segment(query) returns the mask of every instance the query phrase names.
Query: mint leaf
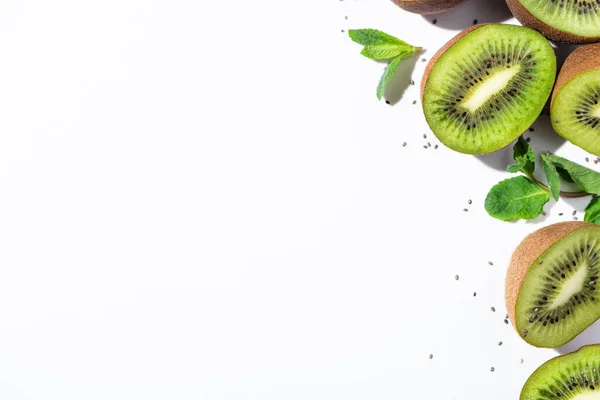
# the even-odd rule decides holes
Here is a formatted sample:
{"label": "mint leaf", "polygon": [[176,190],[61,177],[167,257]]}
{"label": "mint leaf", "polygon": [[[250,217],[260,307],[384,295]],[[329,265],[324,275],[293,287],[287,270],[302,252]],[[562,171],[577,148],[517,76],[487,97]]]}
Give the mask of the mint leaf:
{"label": "mint leaf", "polygon": [[600,224],[600,198],[593,198],[587,207],[586,206],[585,212],[584,221],[593,223]]}
{"label": "mint leaf", "polygon": [[558,173],[562,180],[566,182],[573,183],[574,183],[573,179],[572,178],[566,170],[557,166],[555,166]]}
{"label": "mint leaf", "polygon": [[398,56],[389,63],[384,72],[382,76],[378,85],[376,95],[380,101],[385,91],[385,89],[389,81],[395,73],[398,66],[403,57],[402,56]]}
{"label": "mint leaf", "polygon": [[560,168],[565,170],[569,177],[573,180],[576,185],[584,191],[591,194],[600,194],[600,173],[563,158],[547,153],[545,156],[546,160],[554,165],[556,169]]}
{"label": "mint leaf", "polygon": [[370,45],[378,45],[389,44],[404,45],[408,46],[407,43],[393,36],[387,34],[381,31],[373,29],[358,29],[356,30],[349,30],[348,33],[350,38],[355,42],[359,44],[367,46]]}
{"label": "mint leaf", "polygon": [[542,162],[543,168],[545,172],[550,189],[552,197],[556,200],[558,200],[560,195],[560,176],[556,168],[552,162],[548,160],[546,154],[542,154],[540,157]]}
{"label": "mint leaf", "polygon": [[384,60],[393,58],[397,56],[405,57],[410,55],[416,52],[421,50],[421,48],[416,48],[412,46],[408,45],[386,44],[381,45],[371,45],[365,46],[361,52],[363,56],[370,58],[374,60]]}
{"label": "mint leaf", "polygon": [[529,220],[538,217],[543,211],[543,206],[549,201],[550,197],[548,193],[530,180],[523,176],[518,176],[500,182],[491,189],[486,198],[484,205],[486,210],[490,216],[505,221],[509,221],[521,219]]}
{"label": "mint leaf", "polygon": [[535,169],[535,155],[531,147],[527,141],[521,136],[514,145],[513,150],[513,157],[516,163],[508,166],[507,171],[513,173],[522,172],[531,177]]}

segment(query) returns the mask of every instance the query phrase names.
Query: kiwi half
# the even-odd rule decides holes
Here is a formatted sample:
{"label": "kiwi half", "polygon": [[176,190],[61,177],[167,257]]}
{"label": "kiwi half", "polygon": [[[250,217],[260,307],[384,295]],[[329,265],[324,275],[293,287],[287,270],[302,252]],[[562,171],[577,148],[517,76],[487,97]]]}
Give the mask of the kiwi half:
{"label": "kiwi half", "polygon": [[600,345],[585,346],[574,352],[553,358],[538,368],[527,380],[521,392],[520,400],[589,400],[600,399]]}
{"label": "kiwi half", "polygon": [[579,47],[567,58],[562,68],[552,95],[551,116],[552,124],[555,131],[564,138],[576,145],[593,154],[600,155],[600,43]]}
{"label": "kiwi half", "polygon": [[564,345],[583,331],[600,317],[600,289],[596,291],[596,284],[600,275],[600,226],[591,223],[574,221],[554,224],[541,229],[526,237],[513,253],[507,273],[506,284],[506,304],[508,313],[518,334],[527,342],[537,347],[554,348]]}
{"label": "kiwi half", "polygon": [[459,152],[471,154],[483,154],[493,152],[510,144],[528,128],[540,114],[551,92],[556,75],[556,56],[548,41],[539,33],[531,29],[511,25],[483,24],[473,26],[463,31],[439,50],[430,61],[425,71],[421,85],[421,96],[425,117],[431,129],[441,142],[450,148]]}
{"label": "kiwi half", "polygon": [[464,2],[466,0],[392,0],[394,3],[407,11],[423,15],[434,14],[443,12],[451,9]]}
{"label": "kiwi half", "polygon": [[600,3],[596,0],[507,0],[507,4],[514,15],[523,25],[534,29],[540,32],[549,39],[561,43],[582,44],[600,41]]}

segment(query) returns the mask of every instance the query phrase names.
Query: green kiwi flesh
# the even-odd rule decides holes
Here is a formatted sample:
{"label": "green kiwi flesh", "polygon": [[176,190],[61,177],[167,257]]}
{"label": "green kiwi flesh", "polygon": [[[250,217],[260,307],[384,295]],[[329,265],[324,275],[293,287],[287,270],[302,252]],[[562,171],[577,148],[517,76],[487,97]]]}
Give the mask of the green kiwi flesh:
{"label": "green kiwi flesh", "polygon": [[548,41],[539,33],[528,28],[509,25],[487,24],[471,30],[447,48],[443,53],[432,60],[425,73],[422,93],[424,114],[430,127],[439,140],[451,149],[467,154],[484,154],[498,150],[510,144],[530,126],[540,114],[551,92],[556,76],[556,56]]}
{"label": "green kiwi flesh", "polygon": [[[517,0],[532,16],[547,26],[556,31],[550,38],[561,42],[588,42],[600,39],[600,3],[594,0]],[[579,40],[570,40],[569,37],[579,37]],[[517,18],[527,26],[526,20],[521,21],[523,18]]]}
{"label": "green kiwi flesh", "polygon": [[574,352],[553,358],[538,368],[527,380],[521,392],[520,400],[600,400],[600,345],[585,346]]}
{"label": "green kiwi flesh", "polygon": [[593,69],[582,73],[562,86],[556,94],[552,103],[551,111],[552,125],[557,133],[574,144],[595,155],[600,155],[600,69]]}
{"label": "green kiwi flesh", "polygon": [[600,317],[600,289],[596,290],[600,269],[600,226],[584,226],[565,236],[550,246],[530,265],[516,300],[514,323],[517,330],[524,340],[537,347],[555,348],[564,345],[583,331]]}

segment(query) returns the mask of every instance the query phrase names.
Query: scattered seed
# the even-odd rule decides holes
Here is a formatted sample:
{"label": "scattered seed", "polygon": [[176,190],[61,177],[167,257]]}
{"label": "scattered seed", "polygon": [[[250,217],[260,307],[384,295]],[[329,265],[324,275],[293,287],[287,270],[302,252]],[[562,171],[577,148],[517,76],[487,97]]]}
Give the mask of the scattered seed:
{"label": "scattered seed", "polygon": [[478,22],[478,20],[476,19],[473,20],[473,25],[476,25]]}
{"label": "scattered seed", "polygon": [[455,275],[455,280],[459,281],[457,280],[459,280],[459,275]]}
{"label": "scattered seed", "polygon": [[406,147],[407,143],[405,142],[403,142],[402,146],[405,147]]}
{"label": "scattered seed", "polygon": [[438,149],[438,145],[436,144],[434,147],[434,149]]}
{"label": "scattered seed", "polygon": [[386,102],[386,104],[390,105],[391,104],[389,100],[384,101]]}
{"label": "scattered seed", "polygon": [[524,361],[521,357],[520,362],[520,364],[523,364]]}
{"label": "scattered seed", "polygon": [[575,209],[572,213],[573,216],[575,216],[577,211]]}
{"label": "scattered seed", "polygon": [[573,220],[576,221],[579,219],[577,217],[573,217]]}
{"label": "scattered seed", "polygon": [[528,143],[532,140],[531,139],[530,137],[527,137],[526,140]]}
{"label": "scattered seed", "polygon": [[430,360],[433,359],[433,354],[429,354],[429,358]]}
{"label": "scattered seed", "polygon": [[534,128],[530,127],[529,130],[530,132],[534,132]]}
{"label": "scattered seed", "polygon": [[556,123],[559,123],[559,120],[555,120],[552,122]]}
{"label": "scattered seed", "polygon": [[422,58],[421,60],[422,62],[426,62],[427,61],[426,58]]}
{"label": "scattered seed", "polygon": [[345,16],[345,20],[348,20],[348,16]]}
{"label": "scattered seed", "polygon": [[587,156],[585,159],[586,162],[589,162],[589,158]]}
{"label": "scattered seed", "polygon": [[413,100],[412,103],[414,105],[418,102],[415,100]]}
{"label": "scattered seed", "polygon": [[342,29],[341,32],[344,33],[346,31]]}
{"label": "scattered seed", "polygon": [[504,319],[504,323],[507,324],[509,323],[508,319]]}
{"label": "scattered seed", "polygon": [[432,23],[435,25],[437,23],[437,19],[433,19]]}
{"label": "scattered seed", "polygon": [[431,147],[431,143],[429,141],[427,144],[428,147]]}
{"label": "scattered seed", "polygon": [[468,212],[468,209],[466,208],[463,209],[464,212]]}
{"label": "scattered seed", "polygon": [[493,262],[491,261],[490,261],[487,263],[491,266],[493,266]]}
{"label": "scattered seed", "polygon": [[476,297],[477,293],[475,291],[473,294],[473,297]]}
{"label": "scattered seed", "polygon": [[598,159],[594,160],[594,164],[598,164],[598,160],[596,160]]}
{"label": "scattered seed", "polygon": [[472,200],[470,198],[468,201],[469,206],[470,205],[472,204]]}
{"label": "scattered seed", "polygon": [[540,266],[542,264],[543,262],[543,261],[541,258],[539,261]]}
{"label": "scattered seed", "polygon": [[563,213],[560,213],[557,215],[562,216],[563,216]]}
{"label": "scattered seed", "polygon": [[411,80],[410,84],[413,85],[415,85],[415,81],[413,80]]}
{"label": "scattered seed", "polygon": [[422,146],[426,149],[427,149],[427,146],[425,145]]}
{"label": "scattered seed", "polygon": [[427,137],[427,135],[425,134],[423,134],[423,138],[426,139]]}
{"label": "scattered seed", "polygon": [[528,332],[527,328],[526,330],[525,328],[523,331],[524,334],[527,334]]}
{"label": "scattered seed", "polygon": [[495,312],[496,311],[495,307],[492,306],[491,309],[492,312]]}
{"label": "scattered seed", "polygon": [[498,346],[502,346],[503,342],[501,341],[499,341],[498,344]]}
{"label": "scattered seed", "polygon": [[493,367],[491,367],[490,371],[493,372],[495,371],[495,368]]}
{"label": "scattered seed", "polygon": [[508,319],[509,317],[508,313],[507,315],[506,313],[505,318]]}

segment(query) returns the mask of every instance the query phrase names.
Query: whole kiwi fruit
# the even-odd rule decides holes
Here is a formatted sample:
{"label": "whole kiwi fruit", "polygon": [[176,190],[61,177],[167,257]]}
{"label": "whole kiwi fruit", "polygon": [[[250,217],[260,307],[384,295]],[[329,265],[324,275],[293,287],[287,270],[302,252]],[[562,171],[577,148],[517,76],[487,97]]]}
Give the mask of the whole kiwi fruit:
{"label": "whole kiwi fruit", "polygon": [[600,317],[600,290],[596,292],[596,283],[600,274],[600,226],[585,222],[573,221],[554,224],[540,229],[527,236],[517,247],[513,254],[507,271],[505,297],[508,314],[518,334],[527,342],[537,347],[554,348],[563,346],[588,327]]}
{"label": "whole kiwi fruit", "polygon": [[435,14],[447,11],[466,1],[467,0],[391,0],[397,5],[407,11],[418,14],[424,15]]}
{"label": "whole kiwi fruit", "polygon": [[550,40],[560,43],[580,44],[591,43],[600,41],[600,3],[594,0],[506,0],[511,11],[516,18],[523,25],[539,31]]}
{"label": "whole kiwi fruit", "polygon": [[469,154],[486,154],[500,149],[510,144],[529,128],[540,114],[551,92],[556,76],[556,55],[550,44],[540,33],[525,27],[501,24],[479,24],[464,30],[442,47],[432,58],[427,66],[421,82],[421,98],[426,121],[437,138],[448,147],[459,152]]}
{"label": "whole kiwi fruit", "polygon": [[600,43],[580,46],[568,57],[562,67],[552,94],[551,113],[552,126],[559,135],[590,153],[600,156]]}

